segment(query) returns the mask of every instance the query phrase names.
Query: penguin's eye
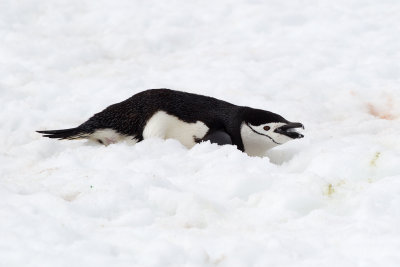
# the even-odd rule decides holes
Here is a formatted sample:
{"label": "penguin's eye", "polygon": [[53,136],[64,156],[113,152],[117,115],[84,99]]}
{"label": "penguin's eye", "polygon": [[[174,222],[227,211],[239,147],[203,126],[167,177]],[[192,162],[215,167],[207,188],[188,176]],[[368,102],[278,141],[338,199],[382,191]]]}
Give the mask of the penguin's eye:
{"label": "penguin's eye", "polygon": [[97,139],[97,142],[101,144],[103,144],[103,141],[101,139]]}
{"label": "penguin's eye", "polygon": [[270,130],[270,127],[269,126],[265,126],[262,128],[266,131]]}

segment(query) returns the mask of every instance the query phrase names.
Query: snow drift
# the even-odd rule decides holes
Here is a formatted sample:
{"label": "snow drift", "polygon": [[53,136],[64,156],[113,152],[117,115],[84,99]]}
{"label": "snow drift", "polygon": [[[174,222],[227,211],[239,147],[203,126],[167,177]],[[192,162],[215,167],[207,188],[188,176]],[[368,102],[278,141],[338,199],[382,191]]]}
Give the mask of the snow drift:
{"label": "snow drift", "polygon": [[[400,3],[393,1],[223,1],[76,1],[5,0],[1,2],[0,31],[0,122],[0,266],[355,266],[400,266],[400,150],[399,26]],[[306,127],[305,138],[291,142],[271,150],[265,158],[250,157],[232,147],[201,143],[189,151],[175,140],[147,140],[133,146],[122,143],[105,147],[80,141],[59,141],[42,138],[34,130],[71,128],[78,125],[95,113],[144,89],[164,87],[213,96],[234,103],[273,111],[290,120],[302,121]]]}

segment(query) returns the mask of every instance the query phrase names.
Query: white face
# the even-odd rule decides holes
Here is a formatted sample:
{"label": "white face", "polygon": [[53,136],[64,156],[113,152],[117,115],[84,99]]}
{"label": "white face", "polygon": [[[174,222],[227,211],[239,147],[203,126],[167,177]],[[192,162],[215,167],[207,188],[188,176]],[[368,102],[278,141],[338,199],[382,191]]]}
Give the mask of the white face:
{"label": "white face", "polygon": [[276,146],[287,142],[288,141],[293,139],[283,134],[275,133],[275,129],[287,124],[283,123],[268,123],[256,126],[252,125],[248,123],[243,123],[241,129],[241,135],[246,153],[251,156],[264,156],[266,151]]}

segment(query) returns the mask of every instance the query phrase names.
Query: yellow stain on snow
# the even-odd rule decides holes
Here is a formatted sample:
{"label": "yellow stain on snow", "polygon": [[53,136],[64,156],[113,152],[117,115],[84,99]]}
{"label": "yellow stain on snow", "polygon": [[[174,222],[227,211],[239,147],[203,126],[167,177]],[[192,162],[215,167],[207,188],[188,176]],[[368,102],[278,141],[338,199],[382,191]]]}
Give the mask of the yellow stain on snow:
{"label": "yellow stain on snow", "polygon": [[329,183],[327,193],[328,196],[332,195],[335,191],[334,187],[331,183],[330,185]]}
{"label": "yellow stain on snow", "polygon": [[381,152],[376,152],[373,158],[370,162],[370,166],[376,166],[376,162],[379,158],[381,154]]}
{"label": "yellow stain on snow", "polygon": [[334,196],[332,195],[336,192],[336,188],[337,188],[345,184],[346,182],[344,180],[340,180],[339,182],[335,184],[329,183],[325,190],[324,189],[323,195],[330,196],[328,197]]}

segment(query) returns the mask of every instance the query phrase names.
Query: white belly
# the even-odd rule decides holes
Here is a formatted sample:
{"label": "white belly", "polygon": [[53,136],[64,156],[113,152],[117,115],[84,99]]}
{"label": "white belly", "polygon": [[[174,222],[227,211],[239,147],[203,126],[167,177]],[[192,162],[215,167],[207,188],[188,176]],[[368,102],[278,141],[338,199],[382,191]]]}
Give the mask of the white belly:
{"label": "white belly", "polygon": [[144,139],[156,137],[156,138],[171,139],[169,138],[176,139],[184,145],[189,148],[193,147],[196,144],[195,139],[202,139],[206,134],[209,128],[203,123],[199,121],[195,123],[189,123],[179,120],[176,116],[170,115],[163,111],[159,111],[154,114],[150,119],[145,126],[143,133],[143,137]]}

